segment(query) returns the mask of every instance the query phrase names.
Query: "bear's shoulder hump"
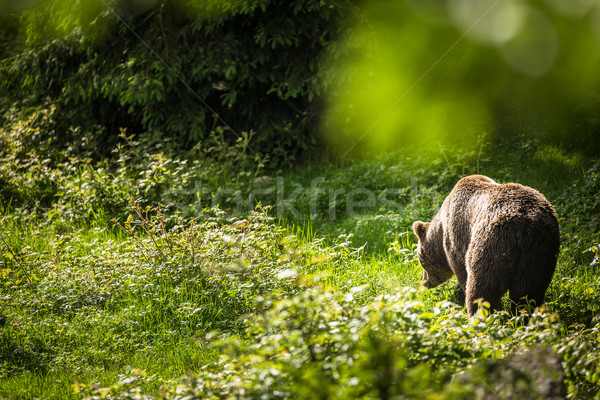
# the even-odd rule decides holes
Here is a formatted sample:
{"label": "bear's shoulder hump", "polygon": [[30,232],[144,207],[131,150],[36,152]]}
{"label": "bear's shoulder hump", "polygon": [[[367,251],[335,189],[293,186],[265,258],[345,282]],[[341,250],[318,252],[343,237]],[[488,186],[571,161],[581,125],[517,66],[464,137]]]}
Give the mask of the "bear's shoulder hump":
{"label": "bear's shoulder hump", "polygon": [[458,187],[476,187],[490,185],[498,185],[495,181],[488,177],[483,175],[471,175],[461,178],[456,185]]}

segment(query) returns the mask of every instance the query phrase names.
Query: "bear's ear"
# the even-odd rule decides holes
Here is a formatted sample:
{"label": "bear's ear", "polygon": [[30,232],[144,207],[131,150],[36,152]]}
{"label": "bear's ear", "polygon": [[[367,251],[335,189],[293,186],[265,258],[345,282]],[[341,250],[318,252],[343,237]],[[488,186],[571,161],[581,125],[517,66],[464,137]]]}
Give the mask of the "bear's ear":
{"label": "bear's ear", "polygon": [[420,240],[424,240],[426,235],[426,233],[430,223],[426,223],[421,221],[417,221],[413,223],[413,230],[415,234],[419,239]]}

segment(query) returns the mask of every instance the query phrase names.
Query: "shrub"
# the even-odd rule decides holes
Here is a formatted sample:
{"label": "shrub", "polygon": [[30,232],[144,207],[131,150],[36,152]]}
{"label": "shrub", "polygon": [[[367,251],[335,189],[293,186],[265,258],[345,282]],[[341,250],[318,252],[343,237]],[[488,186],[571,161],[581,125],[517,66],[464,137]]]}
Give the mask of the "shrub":
{"label": "shrub", "polygon": [[0,64],[4,79],[0,95],[21,103],[38,106],[42,98],[56,106],[61,117],[57,122],[56,139],[69,143],[79,139],[74,130],[65,138],[57,132],[67,132],[70,125],[88,130],[99,124],[105,129],[97,132],[97,142],[115,145],[120,127],[133,132],[156,131],[188,147],[204,141],[216,126],[226,127],[226,137],[232,143],[244,130],[258,132],[252,144],[251,152],[270,154],[277,160],[290,160],[314,144],[313,131],[318,121],[318,98],[322,91],[320,54],[334,46],[336,37],[345,29],[343,23],[353,6],[351,1],[284,0],[240,1],[165,1],[150,5],[118,1],[103,3],[84,1],[74,5],[67,1],[52,0],[25,12],[20,26],[21,40],[27,44],[18,48]]}
{"label": "shrub", "polygon": [[[356,398],[383,399],[393,398],[458,399],[483,398],[482,394],[501,396],[520,393],[522,398],[535,398],[538,391],[534,379],[521,378],[512,383],[493,376],[493,371],[503,363],[499,360],[541,344],[552,345],[557,339],[558,325],[555,315],[542,312],[533,314],[530,325],[525,326],[520,318],[507,321],[501,316],[466,320],[466,314],[448,302],[440,303],[430,311],[418,300],[414,289],[377,297],[366,305],[362,305],[361,287],[356,287],[345,293],[329,292],[318,289],[309,289],[294,297],[275,301],[263,298],[264,312],[251,317],[246,321],[250,342],[227,338],[218,340],[209,335],[205,340],[220,349],[219,361],[190,379],[166,392],[162,397],[176,399],[208,399],[227,398],[248,399],[267,398],[271,399]],[[140,390],[118,386],[102,389],[123,398]]]}

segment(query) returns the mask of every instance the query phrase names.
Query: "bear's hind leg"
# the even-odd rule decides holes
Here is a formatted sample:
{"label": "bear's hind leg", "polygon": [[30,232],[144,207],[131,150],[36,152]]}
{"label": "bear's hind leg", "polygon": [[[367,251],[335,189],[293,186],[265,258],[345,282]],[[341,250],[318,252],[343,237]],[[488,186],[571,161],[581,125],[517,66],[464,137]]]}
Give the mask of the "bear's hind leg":
{"label": "bear's hind leg", "polygon": [[465,303],[469,317],[475,314],[478,309],[478,300],[482,300],[489,303],[491,312],[501,309],[501,299],[507,288],[502,287],[496,283],[492,282],[488,282],[489,277],[479,277],[469,274],[467,281],[467,287]]}
{"label": "bear's hind leg", "polygon": [[473,233],[473,237],[466,256],[467,283],[466,298],[466,305],[469,316],[473,315],[477,310],[476,300],[482,299],[490,304],[490,311],[502,310],[501,299],[508,289],[509,275],[516,261],[509,248],[511,244],[494,238],[503,237],[495,231],[487,232],[488,227],[481,227],[479,231]]}
{"label": "bear's hind leg", "polygon": [[550,284],[556,265],[556,257],[557,251],[553,252],[544,251],[543,245],[539,243],[534,243],[529,249],[522,251],[523,255],[515,272],[512,280],[509,286],[509,296],[511,304],[511,311],[514,316],[519,308],[525,308],[529,305],[536,307],[541,306],[545,300],[545,294]]}
{"label": "bear's hind leg", "polygon": [[545,298],[545,294],[548,284],[546,281],[536,283],[538,284],[531,284],[533,279],[526,280],[532,285],[527,287],[522,282],[517,280],[509,288],[509,297],[511,305],[511,314],[516,316],[518,309],[526,309],[530,306],[537,307],[541,306],[544,302]]}

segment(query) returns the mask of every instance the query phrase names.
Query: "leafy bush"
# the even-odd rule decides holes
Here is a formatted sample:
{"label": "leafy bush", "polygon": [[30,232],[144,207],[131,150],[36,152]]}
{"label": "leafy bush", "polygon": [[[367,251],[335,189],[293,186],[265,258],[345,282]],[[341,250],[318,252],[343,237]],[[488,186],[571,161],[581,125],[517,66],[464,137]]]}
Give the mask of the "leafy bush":
{"label": "leafy bush", "polygon": [[139,139],[122,128],[111,157],[94,160],[95,136],[93,132],[82,134],[82,140],[60,151],[49,131],[57,115],[56,109],[52,107],[29,114],[23,121],[17,114],[10,116],[11,124],[0,132],[0,199],[3,203],[47,217],[68,229],[74,224],[97,222],[101,225],[109,221],[126,215],[128,205],[132,199],[151,204],[164,203],[186,217],[198,215],[215,205],[241,214],[253,210],[256,201],[249,199],[249,193],[261,184],[256,181],[269,159],[250,153],[248,147],[253,135],[244,133],[241,139],[230,145],[223,136],[223,129],[217,128],[206,142],[207,148],[193,149],[190,153],[175,157],[173,143],[157,136],[147,135]]}
{"label": "leafy bush", "polygon": [[[219,348],[220,358],[214,365],[160,396],[173,399],[262,398],[282,399],[293,398],[364,398],[381,399],[394,398],[469,399],[489,396],[519,398],[541,398],[540,388],[528,370],[520,371],[512,383],[494,374],[494,370],[507,367],[500,360],[540,345],[553,346],[559,339],[559,324],[554,314],[543,312],[535,313],[527,326],[520,317],[506,321],[503,316],[479,317],[467,321],[466,314],[447,302],[438,303],[430,312],[419,300],[414,289],[377,297],[367,305],[362,305],[361,287],[356,287],[346,293],[326,292],[318,289],[308,290],[294,297],[273,302],[267,298],[263,300],[267,310],[250,318],[246,323],[252,340],[205,338]],[[558,352],[567,357],[568,373],[587,371],[596,374],[590,363],[585,363],[576,340],[563,344]],[[127,398],[141,389],[117,386],[98,389],[96,393],[110,393],[118,398]]]}
{"label": "leafy bush", "polygon": [[53,110],[44,110],[30,114],[27,119],[20,120],[14,115],[10,117],[11,123],[0,131],[0,200],[5,204],[15,203],[21,206],[28,203],[46,207],[51,201],[56,191],[57,184],[56,174],[52,167],[51,150],[52,139],[44,138],[41,133],[42,129],[52,117]]}
{"label": "leafy bush", "polygon": [[[276,160],[290,160],[314,144],[312,132],[318,121],[317,97],[323,92],[319,62],[321,53],[331,48],[344,28],[343,21],[353,7],[352,1],[280,0],[248,1],[165,1],[151,4],[114,1],[102,4],[86,1],[75,4],[60,0],[53,0],[39,5],[24,13],[20,27],[21,41],[27,44],[18,48],[0,64],[4,78],[1,95],[23,105],[38,106],[42,98],[56,106],[61,118],[57,122],[57,132],[67,132],[70,126],[90,130],[98,124],[105,129],[95,132],[98,143],[116,144],[119,127],[134,132],[157,131],[188,147],[206,139],[217,126],[225,127],[228,141],[233,142],[244,131],[257,131],[251,149],[253,153],[271,154]],[[78,140],[77,132],[71,131],[67,137],[55,134],[57,139],[68,143]]]}

